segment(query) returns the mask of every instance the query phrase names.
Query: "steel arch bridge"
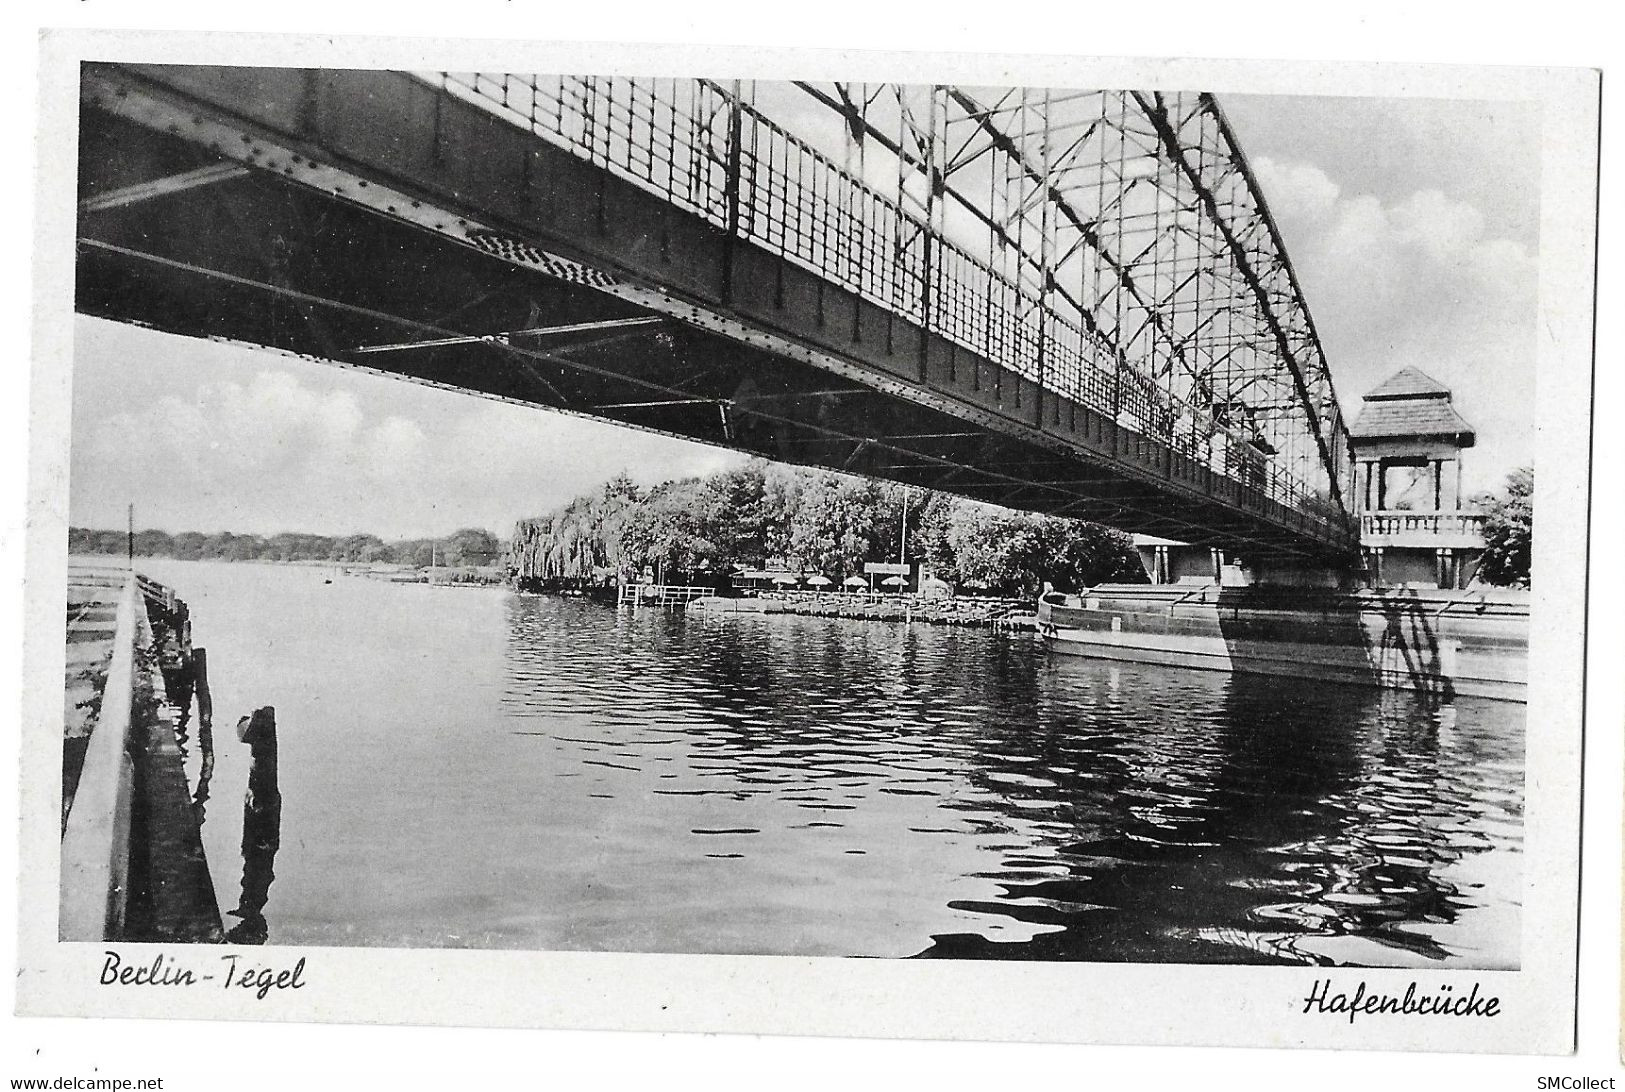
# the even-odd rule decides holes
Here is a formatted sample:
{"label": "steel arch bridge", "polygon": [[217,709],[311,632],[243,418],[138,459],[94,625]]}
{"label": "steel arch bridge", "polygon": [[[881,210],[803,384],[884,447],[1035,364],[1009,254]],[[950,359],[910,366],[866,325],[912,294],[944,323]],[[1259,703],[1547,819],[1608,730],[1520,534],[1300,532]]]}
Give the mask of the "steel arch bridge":
{"label": "steel arch bridge", "polygon": [[1231,549],[1249,557],[1349,561],[1358,539],[1345,499],[1353,459],[1327,362],[1279,232],[1220,105],[1205,93],[487,74],[86,65],[82,93],[77,307],[83,312],[195,336],[222,338],[759,453]]}

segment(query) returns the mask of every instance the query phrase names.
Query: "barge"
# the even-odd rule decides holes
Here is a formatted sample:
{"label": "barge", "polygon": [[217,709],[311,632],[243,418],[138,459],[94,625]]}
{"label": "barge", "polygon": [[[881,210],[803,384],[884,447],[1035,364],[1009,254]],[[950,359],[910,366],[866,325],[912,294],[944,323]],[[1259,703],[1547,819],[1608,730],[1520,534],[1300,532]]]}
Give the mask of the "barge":
{"label": "barge", "polygon": [[1052,592],[1041,596],[1037,609],[1039,635],[1050,652],[1112,660],[1413,690],[1446,699],[1459,695],[1526,701],[1529,609],[1527,593],[1506,589],[1390,589],[1348,592],[1311,588],[1204,585],[1101,585],[1079,596]]}

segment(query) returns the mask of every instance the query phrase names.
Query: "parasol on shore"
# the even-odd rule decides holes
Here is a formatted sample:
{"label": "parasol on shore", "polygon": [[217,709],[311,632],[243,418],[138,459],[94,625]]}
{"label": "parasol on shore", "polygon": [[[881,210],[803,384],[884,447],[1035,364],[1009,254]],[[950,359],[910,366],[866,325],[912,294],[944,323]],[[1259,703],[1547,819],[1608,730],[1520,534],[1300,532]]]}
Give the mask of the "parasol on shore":
{"label": "parasol on shore", "polygon": [[899,575],[894,575],[886,578],[881,584],[890,587],[901,587],[907,585],[907,580],[903,577]]}
{"label": "parasol on shore", "polygon": [[832,581],[828,578],[820,574],[808,578],[806,582],[809,586],[820,587],[825,587],[831,585]]}
{"label": "parasol on shore", "polygon": [[844,581],[844,585],[849,588],[864,588],[868,587],[868,583],[864,577],[855,575],[848,578]]}

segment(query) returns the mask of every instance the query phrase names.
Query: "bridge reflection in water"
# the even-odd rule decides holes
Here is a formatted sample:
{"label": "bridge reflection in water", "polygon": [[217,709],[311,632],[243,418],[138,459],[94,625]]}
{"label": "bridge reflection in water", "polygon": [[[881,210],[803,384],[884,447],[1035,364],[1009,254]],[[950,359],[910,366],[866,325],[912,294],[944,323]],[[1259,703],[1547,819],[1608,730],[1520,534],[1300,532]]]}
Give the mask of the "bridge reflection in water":
{"label": "bridge reflection in water", "polygon": [[1464,699],[1444,706],[1419,695],[1047,657],[1033,643],[985,634],[796,618],[691,619],[652,612],[616,615],[583,605],[528,598],[511,603],[507,710],[545,753],[546,795],[578,793],[589,833],[555,841],[556,861],[582,854],[555,895],[578,890],[594,912],[570,930],[568,946],[671,950],[794,952],[1065,960],[1517,966],[1516,880],[1521,822],[1522,707]]}

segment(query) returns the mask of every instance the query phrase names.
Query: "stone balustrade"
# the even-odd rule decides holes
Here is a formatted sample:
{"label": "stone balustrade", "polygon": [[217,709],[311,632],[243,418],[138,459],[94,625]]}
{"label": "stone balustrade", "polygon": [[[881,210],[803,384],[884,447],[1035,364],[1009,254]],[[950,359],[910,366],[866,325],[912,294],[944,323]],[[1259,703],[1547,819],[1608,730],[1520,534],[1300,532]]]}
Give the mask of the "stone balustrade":
{"label": "stone balustrade", "polygon": [[1482,547],[1485,516],[1481,513],[1462,511],[1430,511],[1381,510],[1364,513],[1361,518],[1361,538],[1364,545],[1431,545],[1456,547],[1471,546]]}

